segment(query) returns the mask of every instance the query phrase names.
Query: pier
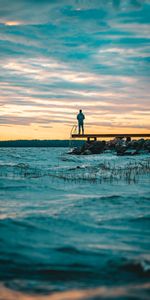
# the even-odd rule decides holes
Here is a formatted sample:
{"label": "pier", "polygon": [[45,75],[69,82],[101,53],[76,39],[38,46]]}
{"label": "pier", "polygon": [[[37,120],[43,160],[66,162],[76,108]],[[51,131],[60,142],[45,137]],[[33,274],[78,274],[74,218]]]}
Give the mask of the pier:
{"label": "pier", "polygon": [[120,139],[125,138],[129,138],[129,139],[133,137],[136,138],[143,138],[145,137],[150,138],[150,133],[138,133],[140,134],[136,133],[137,134],[133,133],[134,134],[130,133],[111,133],[113,134],[109,133],[104,133],[96,134],[98,133],[94,134],[95,133],[91,134],[79,134],[71,133],[71,138],[74,139],[76,138],[81,139],[87,139],[87,141],[93,140],[95,141],[99,138],[116,138]]}

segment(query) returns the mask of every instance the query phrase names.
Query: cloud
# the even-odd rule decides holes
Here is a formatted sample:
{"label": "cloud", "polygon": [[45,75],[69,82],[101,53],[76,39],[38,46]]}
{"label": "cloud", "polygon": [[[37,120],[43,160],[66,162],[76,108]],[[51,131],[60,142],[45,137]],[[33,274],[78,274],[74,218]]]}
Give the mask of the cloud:
{"label": "cloud", "polygon": [[[122,1],[116,0],[109,1],[99,0],[79,0],[46,1],[24,0],[4,1],[0,0],[0,15],[1,69],[0,73],[1,83],[0,108],[1,124],[21,124],[30,125],[37,123],[42,124],[43,128],[58,123],[70,125],[76,121],[76,114],[79,108],[83,108],[88,116],[87,123],[97,126],[104,124],[111,127],[118,126],[125,124],[130,127],[135,126],[148,128],[149,88],[149,29],[148,15],[150,7],[149,1],[133,0],[126,0]],[[103,118],[98,123],[98,117]]]}

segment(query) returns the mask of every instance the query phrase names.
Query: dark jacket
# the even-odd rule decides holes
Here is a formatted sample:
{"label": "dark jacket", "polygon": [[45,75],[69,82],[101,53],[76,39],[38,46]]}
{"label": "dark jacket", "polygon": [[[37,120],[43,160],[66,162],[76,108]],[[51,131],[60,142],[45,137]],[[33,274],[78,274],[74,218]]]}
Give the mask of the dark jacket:
{"label": "dark jacket", "polygon": [[82,112],[77,115],[77,121],[78,119],[79,124],[83,124],[83,121],[85,118],[84,114]]}

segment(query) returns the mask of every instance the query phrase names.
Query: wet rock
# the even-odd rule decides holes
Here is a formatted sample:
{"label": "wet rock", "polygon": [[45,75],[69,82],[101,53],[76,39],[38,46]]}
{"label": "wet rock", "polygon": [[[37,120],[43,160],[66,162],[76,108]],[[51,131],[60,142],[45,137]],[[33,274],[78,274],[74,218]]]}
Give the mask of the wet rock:
{"label": "wet rock", "polygon": [[81,155],[79,154],[81,154],[81,148],[75,148],[71,150],[72,151],[67,154]]}
{"label": "wet rock", "polygon": [[125,156],[131,156],[140,154],[137,150],[129,151],[128,150],[122,153],[117,153],[117,155],[119,155],[122,156],[120,155]]}
{"label": "wet rock", "polygon": [[106,150],[110,150],[115,149],[117,141],[116,137],[115,139],[111,140],[106,142],[106,147],[105,145]]}
{"label": "wet rock", "polygon": [[108,141],[89,141],[85,143],[82,147],[78,148],[75,148],[68,154],[83,155],[99,154],[105,151],[110,152],[108,151],[112,151],[112,150],[118,154],[116,155],[137,155],[142,153],[142,154],[146,153],[150,153],[150,140],[146,140],[142,139],[138,140],[132,140],[132,142],[129,138],[128,140],[115,138],[115,139]]}
{"label": "wet rock", "polygon": [[129,145],[130,145],[130,148],[137,149],[142,149],[145,143],[145,140],[143,139],[139,139],[141,140],[135,140],[131,141]]}
{"label": "wet rock", "polygon": [[128,147],[124,146],[120,146],[116,147],[116,149],[117,155],[125,155],[125,154],[127,151]]}
{"label": "wet rock", "polygon": [[92,142],[87,142],[80,148],[75,148],[68,154],[83,155],[99,154],[102,153],[104,151],[106,143],[105,141],[96,141]]}
{"label": "wet rock", "polygon": [[145,141],[144,139],[140,139],[139,141],[138,139],[138,143],[137,150],[139,150],[143,148]]}
{"label": "wet rock", "polygon": [[105,147],[106,143],[105,141],[94,141],[96,142],[92,142],[88,149],[89,150],[90,150],[92,154],[98,154],[103,152]]}
{"label": "wet rock", "polygon": [[136,140],[132,140],[130,144],[129,143],[130,147],[131,148],[136,149],[138,146],[138,141]]}
{"label": "wet rock", "polygon": [[126,138],[126,143],[132,142],[131,141],[131,137],[130,136]]}
{"label": "wet rock", "polygon": [[87,150],[88,150],[91,144],[92,143],[86,142],[80,149],[82,154]]}
{"label": "wet rock", "polygon": [[81,154],[86,155],[91,155],[93,153],[88,149],[87,149]]}
{"label": "wet rock", "polygon": [[116,140],[115,149],[117,153],[117,155],[124,155],[125,153],[128,149],[129,148],[128,143],[125,142],[127,141],[122,140],[118,140],[117,142]]}
{"label": "wet rock", "polygon": [[150,140],[146,140],[143,146],[144,149],[149,151],[150,153]]}

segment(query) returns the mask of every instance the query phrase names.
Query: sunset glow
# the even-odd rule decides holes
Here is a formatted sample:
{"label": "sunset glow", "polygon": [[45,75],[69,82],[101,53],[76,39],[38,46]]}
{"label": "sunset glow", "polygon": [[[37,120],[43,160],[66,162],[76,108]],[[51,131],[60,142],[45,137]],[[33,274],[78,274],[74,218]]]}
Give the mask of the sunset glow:
{"label": "sunset glow", "polygon": [[76,116],[80,107],[86,116],[85,125],[85,131],[99,133],[121,132],[150,133],[149,76],[149,46],[150,32],[148,11],[150,7],[149,1],[133,1],[129,0],[121,1],[77,1],[69,0],[48,2],[44,0],[39,4],[34,1],[13,1],[8,5],[4,1],[0,1],[0,24],[1,55],[0,61],[1,69],[0,118],[0,140],[19,139],[68,139],[72,127],[76,122]]}

